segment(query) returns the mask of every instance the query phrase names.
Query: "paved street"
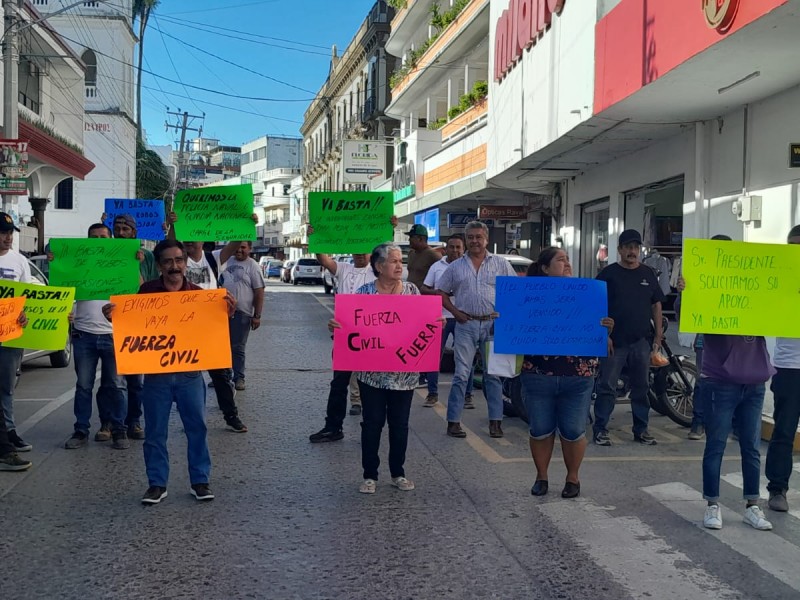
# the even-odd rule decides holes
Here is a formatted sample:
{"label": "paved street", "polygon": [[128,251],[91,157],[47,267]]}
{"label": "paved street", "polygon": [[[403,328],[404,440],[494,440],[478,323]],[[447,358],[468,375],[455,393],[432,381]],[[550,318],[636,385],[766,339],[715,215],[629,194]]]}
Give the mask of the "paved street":
{"label": "paved street", "polygon": [[418,390],[412,410],[407,472],[418,488],[409,494],[389,487],[385,474],[374,497],[356,493],[361,479],[358,417],[348,417],[342,443],[311,445],[306,437],[322,425],[329,377],[330,341],[325,326],[334,300],[317,288],[268,283],[264,326],[250,337],[246,391],[237,394],[241,415],[251,431],[242,435],[227,431],[209,390],[209,436],[214,464],[212,480],[216,501],[200,505],[189,494],[184,441],[176,414],[171,429],[172,472],[167,500],[147,509],[138,502],[147,485],[139,441],[127,452],[94,442],[79,451],[65,451],[62,443],[71,434],[73,370],[50,368],[43,362],[26,369],[18,389],[17,418],[22,435],[34,445],[32,470],[23,474],[4,473],[0,479],[0,518],[7,528],[6,556],[0,577],[3,598],[415,598],[565,598],[786,599],[800,596],[800,493],[788,496],[796,511],[786,515],[767,513],[776,529],[760,533],[741,523],[741,478],[736,447],[728,449],[721,503],[726,526],[718,533],[703,529],[700,462],[703,443],[685,441],[685,431],[654,413],[650,425],[658,447],[634,446],[629,433],[630,413],[621,406],[612,423],[613,448],[590,447],[582,472],[582,497],[575,502],[559,498],[564,464],[558,459],[551,470],[552,492],[541,500],[529,494],[535,472],[528,454],[526,425],[517,419],[505,420],[505,439],[488,438],[485,404],[465,413],[466,441],[445,437],[444,407],[422,408],[423,390]]}

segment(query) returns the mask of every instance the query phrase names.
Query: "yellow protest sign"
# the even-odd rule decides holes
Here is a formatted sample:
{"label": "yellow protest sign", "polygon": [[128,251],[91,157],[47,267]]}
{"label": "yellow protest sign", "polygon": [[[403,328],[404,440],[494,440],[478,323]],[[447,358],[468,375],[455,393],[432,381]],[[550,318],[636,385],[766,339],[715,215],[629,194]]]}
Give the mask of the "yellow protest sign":
{"label": "yellow protest sign", "polygon": [[684,241],[683,276],[686,281],[686,288],[682,295],[680,330],[684,332],[757,336],[800,337],[800,320],[797,316],[800,305],[800,245],[761,244],[726,241],[688,239]]}
{"label": "yellow protest sign", "polygon": [[40,350],[62,350],[66,347],[70,328],[69,317],[75,298],[75,288],[47,286],[4,280],[0,280],[0,298],[11,298],[22,297],[26,299],[25,312],[29,322],[20,337],[4,343],[5,346]]}
{"label": "yellow protest sign", "polygon": [[230,344],[227,304],[224,299],[226,291],[222,290],[203,290],[112,296],[110,302],[116,306],[112,315],[113,333],[117,370],[121,374],[149,374],[230,368],[232,364]]}
{"label": "yellow protest sign", "polygon": [[25,297],[17,297],[15,298],[8,298],[0,299],[0,342],[4,342],[18,338],[22,335],[23,330],[18,320],[25,303]]}

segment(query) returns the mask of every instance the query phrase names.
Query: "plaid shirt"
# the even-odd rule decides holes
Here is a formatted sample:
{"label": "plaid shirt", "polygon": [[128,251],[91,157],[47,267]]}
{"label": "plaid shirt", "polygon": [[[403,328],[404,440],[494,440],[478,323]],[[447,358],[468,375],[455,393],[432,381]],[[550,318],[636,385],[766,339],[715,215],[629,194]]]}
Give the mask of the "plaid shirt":
{"label": "plaid shirt", "polygon": [[495,281],[497,276],[517,276],[510,263],[505,259],[487,252],[486,256],[476,272],[471,259],[467,253],[451,263],[441,276],[437,284],[437,289],[453,294],[452,302],[460,310],[472,316],[486,316],[495,311]]}

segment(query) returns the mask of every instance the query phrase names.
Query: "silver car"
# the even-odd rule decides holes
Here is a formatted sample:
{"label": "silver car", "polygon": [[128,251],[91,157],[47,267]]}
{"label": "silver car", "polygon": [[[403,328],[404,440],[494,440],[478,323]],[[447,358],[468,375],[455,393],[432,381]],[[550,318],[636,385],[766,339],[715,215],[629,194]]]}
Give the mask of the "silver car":
{"label": "silver car", "polygon": [[319,284],[323,284],[323,269],[320,262],[315,258],[308,257],[298,259],[291,272],[292,285],[296,285],[302,282]]}

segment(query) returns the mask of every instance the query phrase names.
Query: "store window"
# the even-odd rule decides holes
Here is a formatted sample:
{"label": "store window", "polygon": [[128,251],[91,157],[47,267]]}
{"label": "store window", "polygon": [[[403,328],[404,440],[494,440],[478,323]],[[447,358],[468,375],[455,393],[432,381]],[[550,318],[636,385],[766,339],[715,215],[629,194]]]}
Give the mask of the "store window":
{"label": "store window", "polygon": [[608,254],[609,210],[610,204],[607,199],[583,205],[581,212],[580,277],[593,278],[608,264]]}
{"label": "store window", "polygon": [[55,208],[57,209],[70,210],[74,208],[73,201],[74,196],[73,193],[73,180],[71,177],[60,182],[56,187]]}

